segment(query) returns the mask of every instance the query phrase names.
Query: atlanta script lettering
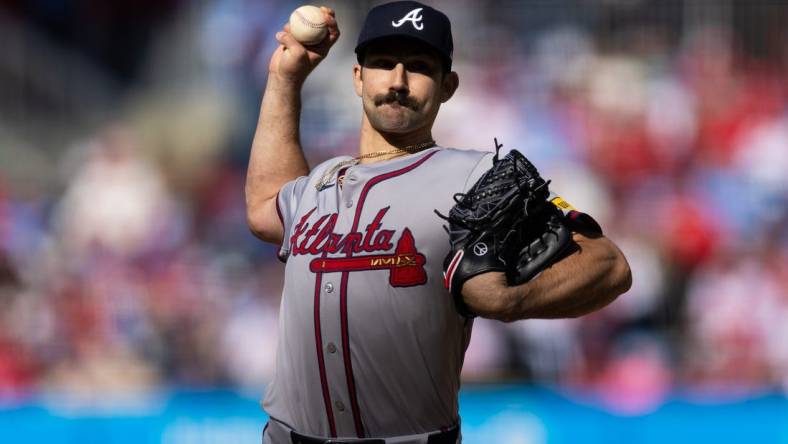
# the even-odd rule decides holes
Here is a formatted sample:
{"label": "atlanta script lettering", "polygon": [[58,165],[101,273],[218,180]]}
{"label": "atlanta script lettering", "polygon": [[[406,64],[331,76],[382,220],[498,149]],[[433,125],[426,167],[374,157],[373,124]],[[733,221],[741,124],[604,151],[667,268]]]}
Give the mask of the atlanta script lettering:
{"label": "atlanta script lettering", "polygon": [[379,210],[377,214],[363,232],[354,231],[343,235],[334,232],[336,221],[338,217],[337,213],[322,216],[310,226],[307,221],[315,210],[314,208],[305,214],[294,228],[294,232],[290,240],[293,255],[320,255],[324,253],[333,254],[340,253],[351,254],[366,252],[374,252],[387,251],[393,248],[392,239],[395,234],[394,230],[381,229],[381,222],[390,207],[386,207]]}
{"label": "atlanta script lettering", "polygon": [[[409,228],[405,227],[395,245],[391,243],[396,230],[382,229],[382,221],[390,207],[386,207],[379,210],[371,222],[363,232],[353,231],[343,235],[333,232],[339,215],[335,213],[319,217],[312,225],[307,222],[315,210],[314,208],[305,214],[294,228],[294,232],[290,239],[293,255],[311,255],[316,257],[310,261],[310,271],[316,273],[349,272],[383,270],[389,272],[389,284],[395,287],[404,287],[426,284],[427,278],[424,268],[426,257],[417,251],[414,238]],[[345,256],[328,257],[339,253]],[[357,254],[359,253],[378,253],[376,254]],[[393,252],[387,253],[393,248]]]}

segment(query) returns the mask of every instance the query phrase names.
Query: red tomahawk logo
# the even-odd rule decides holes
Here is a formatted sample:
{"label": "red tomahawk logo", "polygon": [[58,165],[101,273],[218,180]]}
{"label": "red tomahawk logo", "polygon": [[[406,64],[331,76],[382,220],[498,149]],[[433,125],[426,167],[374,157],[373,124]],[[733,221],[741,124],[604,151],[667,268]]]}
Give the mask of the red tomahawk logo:
{"label": "red tomahawk logo", "polygon": [[387,255],[371,255],[343,258],[315,258],[310,263],[310,271],[315,272],[321,272],[325,273],[332,272],[358,271],[371,270],[390,270],[389,282],[394,287],[404,287],[424,284],[427,280],[426,273],[423,267],[426,261],[425,256],[417,251],[415,247],[415,242],[410,230],[406,228],[398,242],[394,253]]}

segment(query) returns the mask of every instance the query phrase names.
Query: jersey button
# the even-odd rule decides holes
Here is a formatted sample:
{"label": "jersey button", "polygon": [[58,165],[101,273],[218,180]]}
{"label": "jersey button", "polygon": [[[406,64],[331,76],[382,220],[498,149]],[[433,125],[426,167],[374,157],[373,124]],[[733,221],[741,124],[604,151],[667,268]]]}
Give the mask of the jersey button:
{"label": "jersey button", "polygon": [[341,402],[343,401],[337,401],[336,400],[335,405],[338,411],[343,412],[345,411],[345,405]]}
{"label": "jersey button", "polygon": [[333,284],[330,282],[329,282],[324,285],[324,289],[326,293],[330,293],[333,292],[334,288]]}
{"label": "jersey button", "polygon": [[346,207],[349,208],[353,206],[353,200],[348,200],[346,204]]}
{"label": "jersey button", "polygon": [[336,353],[337,349],[337,348],[334,343],[329,343],[327,346],[327,348],[328,352],[332,354]]}

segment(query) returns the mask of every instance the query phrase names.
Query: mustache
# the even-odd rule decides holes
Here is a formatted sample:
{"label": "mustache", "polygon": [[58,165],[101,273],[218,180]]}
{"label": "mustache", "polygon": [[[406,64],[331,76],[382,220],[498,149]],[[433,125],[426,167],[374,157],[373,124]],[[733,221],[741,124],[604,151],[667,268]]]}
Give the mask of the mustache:
{"label": "mustache", "polygon": [[381,94],[374,97],[374,102],[376,106],[380,106],[384,104],[388,104],[397,103],[401,106],[404,106],[414,110],[418,109],[418,104],[415,99],[405,94],[402,94],[396,91],[391,91],[386,94]]}

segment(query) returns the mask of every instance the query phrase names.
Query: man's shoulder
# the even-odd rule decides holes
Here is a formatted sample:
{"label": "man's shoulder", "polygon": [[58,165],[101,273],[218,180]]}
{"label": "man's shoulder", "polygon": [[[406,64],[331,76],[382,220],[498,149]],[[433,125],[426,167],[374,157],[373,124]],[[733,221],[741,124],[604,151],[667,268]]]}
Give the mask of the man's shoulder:
{"label": "man's shoulder", "polygon": [[456,172],[458,177],[465,177],[465,184],[463,187],[463,191],[478,180],[492,165],[495,152],[487,150],[445,148],[443,150],[446,161],[446,167],[452,168],[452,171]]}
{"label": "man's shoulder", "polygon": [[327,170],[343,162],[348,162],[354,158],[348,155],[342,155],[327,159],[321,162],[312,168],[310,172],[312,176],[313,175],[318,172]]}
{"label": "man's shoulder", "polygon": [[299,196],[307,189],[311,186],[319,191],[322,187],[319,184],[327,180],[327,176],[331,176],[336,173],[337,167],[341,166],[343,161],[347,163],[353,159],[351,156],[337,156],[323,161],[311,168],[308,174],[297,178],[285,184],[280,192],[281,195],[282,190],[290,190]]}
{"label": "man's shoulder", "polygon": [[440,151],[441,155],[440,157],[445,161],[451,161],[462,162],[471,164],[475,164],[477,163],[487,156],[492,156],[494,153],[490,151],[473,149],[464,149],[449,147],[441,147]]}
{"label": "man's shoulder", "polygon": [[479,158],[485,155],[492,154],[494,152],[487,150],[475,149],[467,148],[463,148],[447,147],[441,146],[441,152],[445,153],[446,155],[476,158]]}
{"label": "man's shoulder", "polygon": [[312,167],[308,176],[308,180],[312,182],[320,179],[323,175],[340,166],[343,162],[348,166],[354,158],[351,156],[343,155],[341,156],[333,157],[325,160]]}

